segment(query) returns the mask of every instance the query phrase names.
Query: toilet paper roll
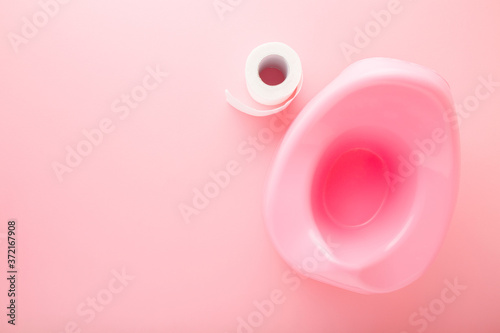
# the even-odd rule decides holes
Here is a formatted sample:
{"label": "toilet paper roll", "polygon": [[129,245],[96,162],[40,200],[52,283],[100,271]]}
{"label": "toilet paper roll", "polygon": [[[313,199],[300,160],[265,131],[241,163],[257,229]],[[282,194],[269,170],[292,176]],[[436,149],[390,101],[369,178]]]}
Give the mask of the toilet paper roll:
{"label": "toilet paper roll", "polygon": [[[246,62],[245,73],[247,88],[252,98],[260,104],[277,107],[270,109],[256,109],[245,104],[236,98],[227,90],[225,91],[227,102],[237,109],[245,113],[255,116],[265,116],[273,114],[283,110],[291,103],[300,91],[303,81],[302,68],[300,58],[296,52],[286,44],[278,42],[272,42],[263,44],[255,48],[249,55]],[[269,85],[262,81],[259,73],[266,68],[275,68],[281,71],[285,78],[283,82],[277,85]]]}

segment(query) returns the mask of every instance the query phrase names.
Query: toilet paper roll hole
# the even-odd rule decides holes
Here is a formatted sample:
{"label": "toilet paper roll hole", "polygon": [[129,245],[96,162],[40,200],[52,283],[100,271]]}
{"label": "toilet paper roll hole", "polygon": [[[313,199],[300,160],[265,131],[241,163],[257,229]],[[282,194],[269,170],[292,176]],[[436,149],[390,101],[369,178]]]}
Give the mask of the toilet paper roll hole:
{"label": "toilet paper roll hole", "polygon": [[286,60],[282,56],[278,55],[267,55],[260,63],[258,69],[261,80],[266,84],[272,86],[278,85],[285,81],[289,71],[289,66]]}

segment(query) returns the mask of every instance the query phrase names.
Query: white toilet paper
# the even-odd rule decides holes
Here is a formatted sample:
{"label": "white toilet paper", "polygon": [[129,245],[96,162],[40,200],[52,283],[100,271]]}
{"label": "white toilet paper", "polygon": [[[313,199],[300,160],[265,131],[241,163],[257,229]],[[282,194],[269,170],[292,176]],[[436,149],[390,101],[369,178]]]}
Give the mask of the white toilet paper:
{"label": "white toilet paper", "polygon": [[[246,62],[245,73],[247,88],[252,98],[257,102],[264,105],[271,105],[276,106],[282,103],[285,103],[278,107],[271,109],[255,109],[243,103],[236,98],[227,90],[225,91],[227,102],[237,109],[245,113],[255,116],[265,116],[273,114],[283,110],[292,102],[299,92],[302,86],[303,78],[301,63],[300,59],[296,52],[286,44],[277,42],[273,42],[263,44],[254,49],[249,55]],[[269,85],[263,82],[259,74],[261,70],[272,67],[278,69],[284,74],[285,78],[283,82],[277,85]]]}

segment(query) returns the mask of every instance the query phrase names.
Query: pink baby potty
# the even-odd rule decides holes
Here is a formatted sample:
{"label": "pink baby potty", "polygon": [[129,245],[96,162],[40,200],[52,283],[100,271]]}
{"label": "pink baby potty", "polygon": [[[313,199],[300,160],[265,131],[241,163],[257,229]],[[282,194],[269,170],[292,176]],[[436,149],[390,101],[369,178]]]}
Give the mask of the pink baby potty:
{"label": "pink baby potty", "polygon": [[372,58],[353,63],[306,105],[289,129],[277,153],[270,172],[265,198],[265,218],[272,239],[279,253],[290,265],[309,277],[335,286],[362,293],[385,293],[404,287],[422,275],[435,256],[442,242],[450,220],[456,198],[459,173],[459,144],[457,131],[449,121],[454,112],[449,86],[440,76],[433,71],[418,65],[389,58]]}

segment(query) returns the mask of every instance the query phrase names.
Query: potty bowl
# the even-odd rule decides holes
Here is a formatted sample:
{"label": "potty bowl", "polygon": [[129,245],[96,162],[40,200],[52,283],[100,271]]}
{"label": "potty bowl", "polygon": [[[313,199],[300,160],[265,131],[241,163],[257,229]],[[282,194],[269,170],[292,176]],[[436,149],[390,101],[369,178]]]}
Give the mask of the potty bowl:
{"label": "potty bowl", "polygon": [[339,287],[361,293],[384,293],[402,288],[421,276],[437,254],[449,224],[457,195],[459,175],[459,148],[458,131],[449,120],[453,118],[454,109],[449,87],[445,80],[433,71],[419,65],[389,58],[370,58],[353,63],[306,105],[287,131],[271,167],[265,195],[265,219],[272,240],[279,253],[288,264],[305,276]]}

